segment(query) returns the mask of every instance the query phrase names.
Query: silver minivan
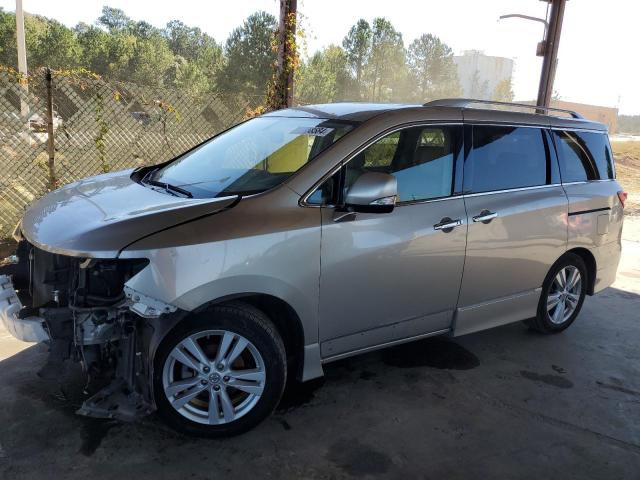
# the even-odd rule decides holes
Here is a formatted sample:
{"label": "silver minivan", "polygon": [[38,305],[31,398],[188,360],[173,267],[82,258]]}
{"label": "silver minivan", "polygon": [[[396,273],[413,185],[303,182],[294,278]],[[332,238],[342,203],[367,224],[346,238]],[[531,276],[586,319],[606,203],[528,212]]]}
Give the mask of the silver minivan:
{"label": "silver minivan", "polygon": [[98,417],[132,420],[155,410],[173,427],[196,435],[221,436],[244,432],[269,415],[281,398],[287,380],[305,381],[322,376],[325,363],[374,349],[435,335],[457,336],[521,320],[542,333],[560,333],[576,320],[586,295],[592,295],[613,283],[620,256],[625,194],[615,179],[614,163],[605,127],[569,112],[458,99],[419,105],[360,104],[352,103],[307,106],[273,112],[244,122],[163,164],[93,177],[62,187],[31,205],[16,229],[17,252],[0,271],[0,319],[19,340],[49,342],[50,356],[40,375],[57,376],[67,359],[81,362],[91,378],[108,378],[82,406],[78,413]]}

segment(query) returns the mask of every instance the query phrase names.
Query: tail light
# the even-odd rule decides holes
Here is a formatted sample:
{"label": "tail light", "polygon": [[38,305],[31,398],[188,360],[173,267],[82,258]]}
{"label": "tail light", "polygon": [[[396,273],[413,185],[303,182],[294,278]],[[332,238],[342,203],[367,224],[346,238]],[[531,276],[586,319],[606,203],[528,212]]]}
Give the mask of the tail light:
{"label": "tail light", "polygon": [[618,191],[617,194],[621,204],[623,208],[624,208],[628,195],[628,193],[623,191]]}

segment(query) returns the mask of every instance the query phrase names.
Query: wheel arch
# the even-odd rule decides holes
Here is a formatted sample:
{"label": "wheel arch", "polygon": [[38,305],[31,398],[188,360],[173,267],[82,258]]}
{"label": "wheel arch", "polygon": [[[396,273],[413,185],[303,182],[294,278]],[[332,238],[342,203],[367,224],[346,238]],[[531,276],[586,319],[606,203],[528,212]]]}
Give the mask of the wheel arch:
{"label": "wheel arch", "polygon": [[152,327],[145,341],[148,349],[149,380],[150,398],[152,402],[154,398],[153,389],[153,378],[157,353],[160,346],[179,325],[194,315],[202,312],[214,306],[235,302],[244,302],[262,311],[274,324],[284,343],[288,367],[288,374],[294,378],[302,380],[305,367],[313,368],[313,365],[306,365],[304,328],[302,322],[294,308],[285,301],[275,296],[267,294],[254,292],[246,292],[223,296],[207,302],[190,312],[180,310],[173,314],[166,315],[159,319],[149,320],[145,318],[144,323]]}
{"label": "wheel arch", "polygon": [[595,258],[592,252],[585,248],[579,247],[568,250],[566,253],[571,253],[576,255],[580,257],[584,262],[587,268],[587,288],[586,293],[589,295],[593,295],[594,293],[597,269],[597,266]]}
{"label": "wheel arch", "polygon": [[214,306],[232,302],[244,302],[263,312],[274,324],[284,344],[290,373],[301,379],[304,367],[304,356],[305,334],[304,327],[299,316],[293,307],[287,302],[280,298],[270,294],[255,292],[243,292],[224,296],[207,302],[194,310],[191,314],[201,313]]}

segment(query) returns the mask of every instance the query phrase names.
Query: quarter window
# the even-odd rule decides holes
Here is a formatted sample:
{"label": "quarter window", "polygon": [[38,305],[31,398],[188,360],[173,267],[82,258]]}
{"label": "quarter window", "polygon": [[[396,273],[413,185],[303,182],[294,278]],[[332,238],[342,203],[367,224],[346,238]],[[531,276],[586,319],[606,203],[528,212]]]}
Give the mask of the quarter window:
{"label": "quarter window", "polygon": [[544,185],[549,183],[550,176],[548,147],[543,130],[539,128],[502,126],[474,126],[472,148],[469,157],[465,163],[464,178],[464,191],[470,193],[476,193]]}
{"label": "quarter window", "polygon": [[562,182],[572,182],[614,178],[612,157],[606,134],[588,132],[566,131],[554,131],[555,140],[559,158],[562,178]]}

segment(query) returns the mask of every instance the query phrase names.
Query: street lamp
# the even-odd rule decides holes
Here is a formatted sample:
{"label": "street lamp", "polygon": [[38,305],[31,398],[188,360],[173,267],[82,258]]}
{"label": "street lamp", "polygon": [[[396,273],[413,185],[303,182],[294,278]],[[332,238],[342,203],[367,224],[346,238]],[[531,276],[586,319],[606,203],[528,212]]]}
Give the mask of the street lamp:
{"label": "street lamp", "polygon": [[540,0],[545,2],[551,7],[547,9],[547,19],[544,19],[521,14],[509,14],[500,16],[499,19],[516,18],[520,18],[543,23],[545,26],[544,36],[542,41],[538,43],[536,54],[543,57],[543,62],[538,93],[537,106],[546,107],[550,106],[557,63],[557,56],[566,0]]}

